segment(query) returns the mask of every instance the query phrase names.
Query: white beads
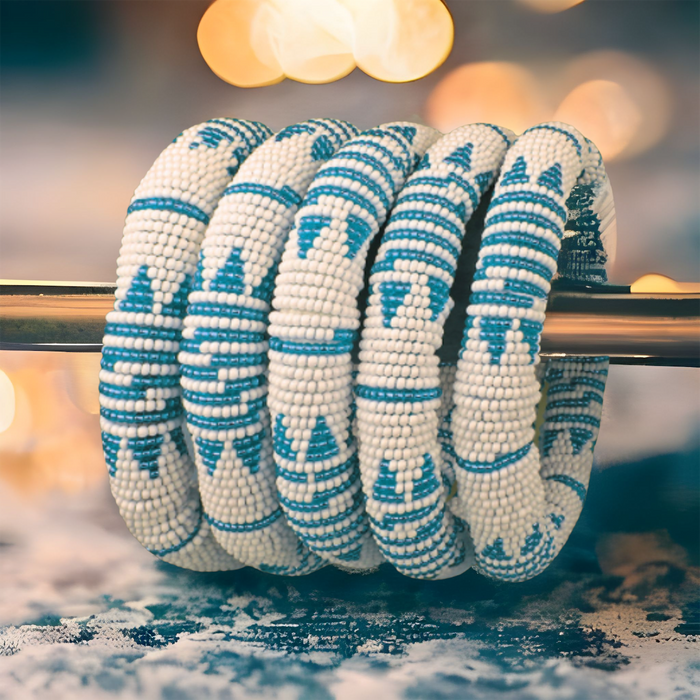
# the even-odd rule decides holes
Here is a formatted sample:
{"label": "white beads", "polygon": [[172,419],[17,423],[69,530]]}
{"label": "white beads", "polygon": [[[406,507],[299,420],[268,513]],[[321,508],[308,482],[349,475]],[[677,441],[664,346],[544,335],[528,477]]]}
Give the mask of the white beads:
{"label": "white beads", "polygon": [[[115,309],[108,316],[100,378],[101,425],[112,490],[130,530],[148,549],[168,562],[198,570],[233,569],[245,564],[278,574],[303,575],[329,562],[347,569],[369,569],[386,559],[408,576],[443,579],[471,566],[471,538],[479,570],[503,580],[525,580],[543,569],[567,540],[585,496],[602,407],[607,358],[567,359],[539,367],[539,341],[551,280],[556,273],[575,281],[604,283],[606,255],[601,219],[612,216],[611,190],[597,149],[569,126],[553,123],[531,128],[511,147],[511,133],[489,125],[471,125],[443,137],[426,127],[397,122],[358,134],[352,125],[333,120],[312,120],[286,128],[274,137],[259,123],[214,119],[187,131],[162,153],[137,190],[129,208],[119,260]],[[457,369],[438,360],[466,223],[504,163],[487,216]],[[357,304],[369,243],[388,220],[371,274],[368,305],[363,318]],[[533,428],[541,381],[548,396],[541,426]],[[358,372],[351,355],[362,322]]]}
{"label": "white beads", "polygon": [[232,174],[249,154],[270,132],[261,124],[221,118],[188,129],[161,154],[135,192],[129,209],[119,258],[115,308],[107,317],[100,380],[101,426],[112,491],[128,527],[147,549],[170,563],[202,571],[240,568],[241,564],[219,546],[202,516],[199,493],[191,487],[196,475],[189,453],[181,403],[177,357],[186,300],[205,228]]}
{"label": "white beads", "polygon": [[[600,221],[596,216],[596,200],[609,186],[596,148],[571,127],[553,122],[528,130],[509,151],[488,212],[468,310],[469,320],[465,333],[454,390],[454,452],[459,495],[452,508],[469,523],[478,568],[491,576],[505,580],[524,580],[537,574],[558,554],[578,518],[588,483],[594,446],[599,427],[608,358],[571,359],[549,362],[544,373],[544,392],[547,396],[544,424],[540,427],[539,445],[534,445],[536,409],[540,399],[540,378],[536,374],[540,338],[549,286],[558,261],[573,280],[604,282],[604,250],[600,236]],[[559,259],[568,207],[589,229],[577,231]],[[485,379],[500,378],[501,388]]]}
{"label": "white beads", "polygon": [[512,133],[483,124],[458,128],[434,144],[400,193],[388,223],[370,278],[370,297],[361,344],[361,365],[356,387],[362,480],[373,531],[384,556],[403,573],[420,578],[444,578],[460,574],[469,564],[461,523],[455,522],[445,503],[454,477],[444,466],[437,434],[441,393],[439,363],[435,353],[442,343],[443,325],[453,305],[449,296],[457,266],[465,226],[485,190],[490,186],[510,144]]}
{"label": "white beads", "polygon": [[[366,569],[382,562],[370,533],[362,497],[355,443],[352,433],[353,405],[351,352],[360,321],[356,298],[362,289],[366,254],[371,241],[381,228],[403,183],[438,132],[403,122],[371,129],[352,139],[318,172],[301,207],[284,252],[276,285],[270,329],[270,383],[269,406],[274,427],[278,496],[291,525],[308,546],[320,556],[344,568]],[[340,526],[331,539],[326,533],[329,526]],[[305,379],[304,372],[315,369],[324,370]]]}
{"label": "white beads", "polygon": [[316,171],[356,130],[349,124],[332,120],[313,120],[287,128],[267,141],[247,159],[225,191],[204,238],[184,328],[181,354],[183,401],[194,442],[200,492],[205,516],[221,546],[242,563],[280,574],[306,574],[326,563],[301,544],[282,516],[275,486],[276,476],[266,398],[267,319],[276,268],[296,212]]}

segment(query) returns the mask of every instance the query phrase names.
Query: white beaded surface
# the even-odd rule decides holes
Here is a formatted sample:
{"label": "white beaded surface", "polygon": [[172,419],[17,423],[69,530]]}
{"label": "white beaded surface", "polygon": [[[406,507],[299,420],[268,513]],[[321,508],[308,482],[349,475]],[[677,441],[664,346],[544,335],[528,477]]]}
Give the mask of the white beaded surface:
{"label": "white beaded surface", "polygon": [[349,138],[357,134],[356,128],[346,123],[332,120],[312,120],[283,129],[249,156],[225,191],[206,233],[201,250],[197,274],[189,302],[180,357],[184,403],[194,443],[199,485],[205,516],[221,546],[239,561],[276,574],[306,574],[325,564],[324,560],[309,551],[287,524],[278,503],[266,393],[267,322],[277,265],[297,210],[317,170]]}
{"label": "white beaded surface", "polygon": [[392,211],[371,273],[369,302],[360,347],[360,369],[356,388],[362,482],[372,529],[383,555],[402,573],[419,578],[446,578],[463,572],[470,565],[461,533],[464,529],[446,507],[446,494],[442,474],[442,458],[438,436],[438,410],[442,404],[437,350],[442,345],[443,326],[453,304],[448,294],[453,284],[466,225],[478,203],[495,178],[513,137],[512,133],[489,125],[464,126],[441,138],[426,154],[416,172],[407,180]]}
{"label": "white beaded surface", "polygon": [[284,252],[276,284],[270,328],[270,383],[269,406],[273,423],[278,494],[290,524],[309,547],[326,560],[346,568],[367,569],[382,561],[370,533],[363,502],[352,422],[353,402],[351,353],[360,322],[357,298],[363,286],[365,261],[369,245],[385,221],[398,191],[438,133],[429,128],[401,122],[370,129],[347,143],[319,170],[300,208]]}
{"label": "white beaded surface", "polygon": [[203,519],[195,469],[187,448],[177,359],[187,296],[206,226],[225,188],[241,163],[271,132],[261,124],[230,119],[217,119],[188,129],[161,154],[138,187],[129,208],[118,263],[115,309],[107,315],[100,379],[101,427],[112,492],[122,515],[132,533],[148,550],[170,563],[200,571],[234,569],[242,566],[215,541],[208,523]]}
{"label": "white beaded surface", "polygon": [[567,222],[578,229],[578,246],[568,246],[567,255],[587,255],[591,264],[582,266],[589,279],[604,256],[596,221],[595,203],[598,196],[606,197],[609,187],[598,149],[570,126],[551,122],[525,131],[508,153],[487,214],[454,389],[455,408],[452,417],[458,493],[452,508],[469,523],[478,569],[494,578],[517,581],[528,579],[543,570],[563,546],[579,516],[587,488],[602,411],[602,399],[608,363],[607,358],[572,358],[548,363],[545,374],[546,410],[539,447],[534,441],[536,410],[542,393],[536,372],[544,313]]}
{"label": "white beaded surface", "polygon": [[[286,128],[275,137],[261,124],[219,118],[188,130],[163,152],[137,190],[129,209],[119,261],[115,310],[108,315],[100,380],[103,441],[113,493],[130,530],[151,552],[171,563],[197,570],[235,569],[245,564],[278,574],[306,574],[329,562],[346,569],[368,569],[387,559],[409,577],[442,579],[471,566],[471,539],[478,569],[492,577],[516,581],[536,575],[556,556],[578,518],[586,491],[602,407],[608,358],[569,358],[539,367],[539,341],[550,282],[555,274],[577,282],[605,283],[606,244],[601,218],[612,218],[611,189],[596,148],[572,128],[555,122],[532,128],[514,142],[511,132],[486,124],[463,127],[442,138],[430,128],[399,122],[358,133],[349,123],[315,119]],[[437,360],[466,222],[504,163],[487,216],[458,367]],[[362,317],[357,306],[369,244],[388,220],[372,273],[355,391],[351,355]],[[541,382],[547,399],[536,445],[534,424]]]}

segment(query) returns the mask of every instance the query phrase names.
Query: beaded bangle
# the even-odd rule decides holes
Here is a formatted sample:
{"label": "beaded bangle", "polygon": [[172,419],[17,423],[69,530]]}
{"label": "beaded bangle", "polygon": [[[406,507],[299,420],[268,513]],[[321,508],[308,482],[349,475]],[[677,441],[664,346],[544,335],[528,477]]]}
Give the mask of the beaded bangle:
{"label": "beaded bangle", "polygon": [[444,578],[461,573],[469,564],[460,532],[464,529],[446,508],[446,494],[441,472],[442,462],[437,429],[441,393],[437,351],[442,343],[443,326],[452,306],[450,296],[467,222],[495,177],[512,139],[511,133],[489,125],[474,125],[458,128],[432,146],[413,175],[406,182],[391,213],[370,278],[369,305],[362,335],[358,384],[356,388],[362,482],[374,536],[384,557],[403,574],[419,578]]}
{"label": "beaded bangle", "polygon": [[[460,573],[472,563],[467,549],[472,536],[477,567],[489,576],[521,581],[541,571],[562,547],[582,510],[599,424],[608,358],[579,358],[550,362],[542,373],[537,356],[547,294],[554,274],[589,283],[604,283],[606,255],[602,220],[612,217],[611,190],[597,149],[570,127],[552,122],[527,131],[510,150],[511,133],[486,124],[464,127],[439,140],[435,130],[406,123],[389,124],[360,134],[346,122],[313,119],[272,136],[261,124],[221,118],[188,130],[163,152],[137,190],[129,208],[119,262],[115,309],[108,317],[100,378],[101,422],[112,491],[130,530],[149,550],[170,563],[197,570],[234,569],[246,564],[288,576],[308,573],[329,562],[347,569],[368,569],[387,559],[408,576],[440,579]],[[458,366],[440,366],[435,353],[441,342],[466,223],[506,159],[489,208]],[[351,353],[361,319],[357,305],[369,243],[389,218],[371,278],[356,394],[358,447],[352,429],[355,406]],[[539,376],[547,400],[537,448],[533,448],[535,408],[540,396]],[[265,376],[269,333],[269,396]]]}
{"label": "beaded bangle", "polygon": [[270,383],[269,406],[274,427],[274,450],[278,469],[277,492],[290,524],[307,546],[323,558],[345,568],[366,569],[382,562],[369,531],[361,490],[355,442],[352,433],[352,370],[351,353],[360,321],[357,297],[363,286],[364,266],[369,244],[384,223],[396,195],[424,152],[438,135],[433,129],[400,122],[368,130],[351,140],[319,170],[296,217],[295,226],[286,244],[276,285],[270,329]]}
{"label": "beaded bangle", "polygon": [[138,187],[129,206],[117,270],[118,277],[115,307],[107,316],[100,376],[101,423],[103,442],[112,492],[122,515],[132,533],[147,549],[167,562],[195,570],[206,571],[239,568],[240,564],[218,545],[202,515],[195,471],[186,443],[177,358],[187,295],[204,231],[228,181],[251,151],[271,134],[262,124],[228,119],[217,119],[186,130],[161,154]]}
{"label": "beaded bangle", "polygon": [[187,425],[193,437],[204,514],[221,546],[242,563],[279,574],[302,575],[325,565],[325,561],[304,547],[282,517],[275,484],[275,472],[266,398],[267,323],[276,269],[295,214],[317,169],[349,138],[357,134],[356,128],[344,122],[329,120],[312,120],[283,129],[249,156],[226,190],[207,230],[202,247],[196,278],[190,296],[180,356],[184,405],[187,412]]}
{"label": "beaded bangle", "polygon": [[573,279],[605,281],[605,255],[598,213],[611,206],[611,192],[598,150],[570,126],[552,122],[528,129],[517,141],[507,156],[487,214],[454,389],[454,453],[459,496],[452,507],[469,523],[478,568],[489,576],[517,582],[536,575],[556,556],[576,523],[585,497],[600,421],[608,358],[573,358],[548,363],[544,378],[546,409],[538,450],[533,444],[536,410],[541,394],[536,368],[547,297],[565,234],[562,266]]}

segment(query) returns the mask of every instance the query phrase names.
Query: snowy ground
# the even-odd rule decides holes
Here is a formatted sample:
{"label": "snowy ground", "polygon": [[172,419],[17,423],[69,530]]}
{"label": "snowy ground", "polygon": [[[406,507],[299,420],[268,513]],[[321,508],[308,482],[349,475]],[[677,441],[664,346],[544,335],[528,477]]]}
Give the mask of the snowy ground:
{"label": "snowy ground", "polygon": [[472,572],[450,581],[425,583],[403,578],[387,567],[372,575],[354,576],[328,569],[301,579],[280,578],[249,570],[213,575],[194,575],[157,562],[126,533],[105,487],[78,496],[28,503],[9,490],[0,492],[0,693],[2,700],[148,697],[167,700],[249,698],[349,699],[362,698],[627,698],[692,699],[700,696],[700,604],[698,450],[608,468],[594,474],[584,514],[565,550],[545,574],[526,584],[496,584]]}

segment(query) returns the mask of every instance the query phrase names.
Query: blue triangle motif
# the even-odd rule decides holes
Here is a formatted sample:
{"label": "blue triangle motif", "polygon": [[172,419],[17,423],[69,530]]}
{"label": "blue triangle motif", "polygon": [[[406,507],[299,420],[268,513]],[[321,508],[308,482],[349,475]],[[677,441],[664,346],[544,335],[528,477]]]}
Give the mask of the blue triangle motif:
{"label": "blue triangle motif", "polygon": [[512,319],[504,318],[485,317],[481,319],[480,330],[480,339],[488,341],[488,347],[491,357],[490,364],[499,364],[502,356],[506,348],[506,342],[505,338],[507,331],[512,328]]}
{"label": "blue triangle motif", "polygon": [[562,187],[562,169],[560,164],[557,163],[541,173],[537,181],[538,184],[547,188],[554,193],[561,196],[564,195]]}
{"label": "blue triangle motif", "polygon": [[379,287],[379,291],[381,295],[381,301],[383,317],[383,322],[385,327],[391,327],[391,321],[396,316],[398,309],[403,303],[406,296],[410,291],[412,286],[411,282],[398,282],[389,281],[380,283]]}
{"label": "blue triangle motif", "polygon": [[296,461],[297,456],[297,452],[292,449],[292,444],[293,440],[286,435],[286,428],[283,423],[284,415],[278,414],[275,423],[273,434],[273,445],[275,453],[279,456],[290,461]]}
{"label": "blue triangle motif", "polygon": [[397,471],[392,471],[389,467],[389,460],[383,459],[380,464],[379,474],[373,490],[373,496],[375,500],[384,503],[404,503],[404,495],[396,493],[397,481]]}
{"label": "blue triangle motif", "polygon": [[346,257],[353,260],[363,246],[369,239],[371,232],[371,227],[364,219],[353,214],[349,214],[346,218],[347,224],[347,238],[346,243],[348,250]]}
{"label": "blue triangle motif", "polygon": [[182,311],[186,306],[188,293],[190,289],[191,276],[186,276],[175,293],[173,295],[172,301],[167,304],[163,304],[161,312],[164,316],[173,316],[178,317],[182,315]]}
{"label": "blue triangle motif", "polygon": [[103,449],[105,456],[105,460],[108,466],[109,475],[113,477],[116,473],[117,469],[116,465],[118,452],[121,444],[121,438],[117,436],[114,436],[106,432],[102,432]]}
{"label": "blue triangle motif", "polygon": [[254,298],[269,302],[272,296],[274,289],[274,284],[278,267],[278,264],[274,264],[269,267],[267,272],[259,285],[254,287],[251,294]]}
{"label": "blue triangle motif", "polygon": [[329,159],[334,153],[335,149],[328,136],[323,134],[314,141],[311,151],[312,160],[316,161],[322,160],[324,161]]}
{"label": "blue triangle motif", "polygon": [[441,488],[440,482],[437,478],[435,465],[430,454],[426,453],[424,456],[424,461],[422,467],[422,475],[417,479],[413,480],[412,493],[412,499],[416,500],[424,498]]}
{"label": "blue triangle motif", "polygon": [[205,466],[210,477],[215,472],[217,464],[221,456],[224,446],[224,442],[217,440],[209,440],[199,437],[195,437],[195,443],[198,455]]}
{"label": "blue triangle motif", "polygon": [[311,215],[302,218],[297,229],[299,252],[299,257],[305,259],[309,250],[312,248],[316,239],[324,228],[330,226],[331,218],[326,216],[321,216]]}
{"label": "blue triangle motif", "polygon": [[449,297],[450,288],[448,284],[441,279],[430,275],[428,281],[430,303],[429,307],[432,313],[431,320],[435,321],[444,310]]}
{"label": "blue triangle motif", "polygon": [[184,434],[181,427],[177,427],[170,432],[170,437],[172,441],[175,445],[177,449],[179,454],[183,457],[190,458],[189,451],[185,439]]}
{"label": "blue triangle motif", "polygon": [[308,447],[306,457],[308,462],[317,462],[337,456],[340,452],[336,441],[329,427],[326,422],[325,417],[319,416],[314,427]]}
{"label": "blue triangle motif", "polygon": [[445,163],[450,163],[460,167],[467,171],[471,170],[471,157],[473,149],[473,145],[471,142],[457,148],[448,156],[444,160]]}
{"label": "blue triangle motif", "polygon": [[500,184],[504,186],[516,184],[524,184],[529,182],[529,177],[527,173],[527,164],[523,156],[519,156],[516,160],[513,166],[502,178]]}
{"label": "blue triangle motif", "polygon": [[543,537],[543,535],[539,528],[539,524],[535,523],[533,526],[533,530],[531,534],[527,536],[524,544],[521,550],[521,555],[525,556],[534,552],[539,545]]}
{"label": "blue triangle motif", "polygon": [[261,432],[241,438],[232,440],[232,446],[237,456],[242,462],[244,466],[248,468],[251,474],[257,473],[259,469],[262,444],[265,434],[265,430]]}
{"label": "blue triangle motif", "polygon": [[241,256],[242,251],[238,248],[233,248],[230,253],[223,267],[218,270],[210,285],[210,291],[219,291],[237,294],[242,294],[245,290],[244,275],[245,277],[244,262]]}
{"label": "blue triangle motif", "polygon": [[119,311],[151,313],[153,306],[153,292],[151,288],[151,280],[148,274],[148,265],[142,265],[138,270],[136,275],[132,281],[125,298],[119,302]]}
{"label": "blue triangle motif", "polygon": [[551,450],[559,435],[564,430],[558,429],[548,429],[543,431],[543,435],[542,439],[541,448],[543,456],[548,457],[551,451]]}
{"label": "blue triangle motif", "polygon": [[569,432],[574,455],[580,454],[587,442],[593,439],[593,434],[589,429],[572,427]]}
{"label": "blue triangle motif", "polygon": [[139,464],[139,468],[143,470],[147,470],[151,479],[156,479],[159,475],[159,468],[158,459],[160,455],[164,439],[164,435],[156,435],[156,436],[144,438],[128,438],[127,448],[132,450],[134,456]]}
{"label": "blue triangle motif", "polygon": [[512,557],[507,555],[504,550],[502,538],[497,538],[491,545],[487,545],[482,551],[482,556],[488,558],[500,561],[505,561],[511,559]]}

